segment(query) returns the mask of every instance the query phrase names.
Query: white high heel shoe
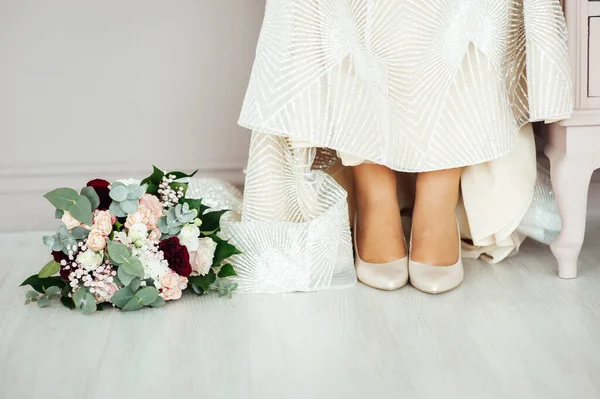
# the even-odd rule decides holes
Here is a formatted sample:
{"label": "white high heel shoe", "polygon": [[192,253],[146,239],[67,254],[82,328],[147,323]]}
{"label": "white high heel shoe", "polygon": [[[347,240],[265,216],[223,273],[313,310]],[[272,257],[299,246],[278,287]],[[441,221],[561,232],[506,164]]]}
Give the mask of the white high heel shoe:
{"label": "white high heel shoe", "polygon": [[[451,290],[459,286],[462,282],[464,278],[464,270],[462,260],[461,249],[460,228],[457,220],[457,226],[459,234],[458,247],[458,261],[454,264],[450,266],[434,266],[416,262],[409,258],[409,273],[411,285],[417,289],[426,293],[433,294],[443,293]],[[411,229],[410,252],[412,249],[412,231]]]}
{"label": "white high heel shoe", "polygon": [[358,279],[364,284],[373,288],[390,291],[398,289],[404,286],[408,283],[408,255],[400,259],[391,262],[383,263],[370,263],[362,261],[359,255],[357,243],[357,219],[356,217],[354,227],[355,265]]}

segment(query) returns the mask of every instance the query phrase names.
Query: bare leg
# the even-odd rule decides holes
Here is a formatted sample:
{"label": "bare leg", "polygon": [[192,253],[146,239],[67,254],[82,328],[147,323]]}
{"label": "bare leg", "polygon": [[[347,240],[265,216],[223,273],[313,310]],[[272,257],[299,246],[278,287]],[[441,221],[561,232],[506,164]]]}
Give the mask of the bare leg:
{"label": "bare leg", "polygon": [[364,163],[353,168],[355,184],[355,195],[358,219],[358,227],[355,231],[360,256],[363,261],[371,263],[383,263],[395,261],[406,256],[406,249],[404,243],[400,212],[396,190],[397,186],[395,172],[384,166]]}
{"label": "bare leg", "polygon": [[430,172],[418,173],[415,204],[413,212],[411,259],[417,262],[434,266],[450,266],[458,261],[458,232],[455,213],[459,195],[459,186],[462,168],[457,168]]}

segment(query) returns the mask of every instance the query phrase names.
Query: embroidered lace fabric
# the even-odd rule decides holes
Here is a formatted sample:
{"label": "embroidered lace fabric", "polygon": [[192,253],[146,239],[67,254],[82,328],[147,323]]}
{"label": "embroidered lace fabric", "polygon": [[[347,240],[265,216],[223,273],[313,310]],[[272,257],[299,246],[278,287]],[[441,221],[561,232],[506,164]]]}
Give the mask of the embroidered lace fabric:
{"label": "embroidered lace fabric", "polygon": [[345,192],[325,171],[334,158],[336,151],[403,171],[415,172],[479,164],[508,154],[515,145],[519,129],[530,121],[565,118],[573,111],[566,41],[566,27],[559,0],[268,0],[254,66],[239,123],[253,131],[241,221],[228,224],[224,231],[245,253],[236,259],[242,292],[276,292],[307,291],[349,285],[355,281]]}

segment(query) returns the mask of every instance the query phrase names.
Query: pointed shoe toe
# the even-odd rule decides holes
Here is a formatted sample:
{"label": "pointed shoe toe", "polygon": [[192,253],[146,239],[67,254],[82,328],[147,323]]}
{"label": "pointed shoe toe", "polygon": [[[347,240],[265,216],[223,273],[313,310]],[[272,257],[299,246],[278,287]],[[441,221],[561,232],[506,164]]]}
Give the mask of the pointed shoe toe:
{"label": "pointed shoe toe", "polygon": [[357,255],[356,270],[358,279],[364,284],[377,289],[390,291],[398,289],[404,286],[408,283],[408,256],[392,262],[375,264],[362,261]]}

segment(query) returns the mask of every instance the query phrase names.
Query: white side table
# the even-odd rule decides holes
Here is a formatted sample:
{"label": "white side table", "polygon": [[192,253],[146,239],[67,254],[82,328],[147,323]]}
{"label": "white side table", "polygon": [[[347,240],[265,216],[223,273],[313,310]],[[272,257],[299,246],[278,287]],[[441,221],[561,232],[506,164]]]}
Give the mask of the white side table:
{"label": "white side table", "polygon": [[574,86],[575,104],[575,111],[572,118],[549,126],[549,140],[545,152],[551,163],[551,177],[562,221],[562,232],[551,246],[552,251],[558,262],[558,273],[560,278],[573,278],[577,276],[577,262],[584,239],[586,223],[588,190],[591,176],[594,170],[600,168],[600,0],[565,0],[564,3],[569,31],[569,47]]}

